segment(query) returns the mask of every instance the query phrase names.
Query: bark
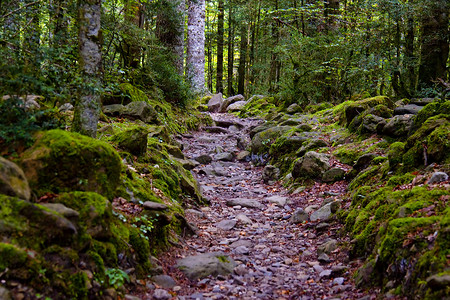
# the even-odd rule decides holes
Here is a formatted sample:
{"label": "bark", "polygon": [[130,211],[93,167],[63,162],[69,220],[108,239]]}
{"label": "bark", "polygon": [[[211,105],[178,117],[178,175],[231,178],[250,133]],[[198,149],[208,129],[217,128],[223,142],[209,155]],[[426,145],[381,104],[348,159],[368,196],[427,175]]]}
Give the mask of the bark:
{"label": "bark", "polygon": [[407,21],[407,30],[405,38],[405,52],[404,63],[406,66],[407,73],[406,76],[406,81],[410,91],[415,90],[415,72],[416,60],[414,54],[414,41],[415,37],[414,30],[414,19],[410,16]]}
{"label": "bark", "polygon": [[231,0],[230,1],[229,5],[228,20],[229,27],[228,32],[228,49],[227,72],[227,90],[228,96],[231,96],[235,94],[234,91],[233,85],[234,57],[234,30],[235,26],[233,16],[233,12],[232,8],[233,6]]}
{"label": "bark", "polygon": [[216,86],[216,93],[223,93],[223,62],[224,56],[223,58],[224,38],[224,4],[223,0],[218,0],[218,18],[217,41],[217,63]]}
{"label": "bark", "polygon": [[241,26],[241,35],[240,50],[240,54],[238,70],[238,94],[246,95],[245,94],[245,77],[247,49],[247,43],[248,45],[247,36],[247,27],[245,23],[244,22]]}
{"label": "bark", "polygon": [[205,48],[205,0],[192,0],[189,2],[188,17],[188,29],[187,52],[187,74],[192,90],[196,93],[201,93],[205,91]]}
{"label": "bark", "polygon": [[175,57],[175,65],[179,75],[182,76],[184,75],[184,47],[185,21],[186,5],[184,0],[178,0],[176,3],[176,10],[178,22],[177,25],[177,33],[175,41],[173,48],[173,52]]}
{"label": "bark", "polygon": [[55,25],[53,33],[53,43],[55,46],[60,44],[61,41],[65,41],[69,38],[68,29],[67,5],[67,0],[56,0],[54,3],[55,7],[53,12],[54,16],[54,23]]}
{"label": "bark", "polygon": [[[25,23],[24,32],[23,49],[28,52],[28,54],[24,54],[25,64],[32,70],[38,71],[37,70],[39,66],[38,60],[39,62],[40,34],[41,32],[39,24],[39,8],[37,4],[28,6],[25,10]],[[35,0],[26,0],[24,4],[32,4]]]}
{"label": "bark", "polygon": [[80,88],[74,114],[72,130],[91,137],[96,137],[98,120],[100,115],[101,97],[100,89],[101,87],[102,63],[102,55],[101,51],[102,41],[102,35],[100,22],[101,16],[101,0],[79,0],[78,5],[78,12],[79,32],[78,36],[79,48],[79,65],[84,85]]}
{"label": "bark", "polygon": [[132,27],[135,26],[135,28],[141,28],[143,24],[142,11],[142,5],[136,0],[127,0],[125,7],[125,19],[128,23],[130,27],[129,30],[129,36],[125,40],[128,49],[125,60],[125,65],[133,68],[137,68],[139,66],[141,53],[139,45],[137,45],[137,38],[134,36]]}
{"label": "bark", "polygon": [[433,80],[434,81],[439,78],[444,79],[449,52],[449,14],[450,4],[446,1],[431,1],[428,5],[428,11],[422,15],[421,28],[422,33],[421,38],[421,47],[419,73],[419,88],[428,88],[434,86]]}

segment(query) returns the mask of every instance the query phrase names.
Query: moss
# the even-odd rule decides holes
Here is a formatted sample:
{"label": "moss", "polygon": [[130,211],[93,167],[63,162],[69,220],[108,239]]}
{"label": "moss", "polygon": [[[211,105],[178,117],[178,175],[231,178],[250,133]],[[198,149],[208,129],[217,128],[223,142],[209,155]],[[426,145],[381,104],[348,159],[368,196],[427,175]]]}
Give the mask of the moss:
{"label": "moss", "polygon": [[450,116],[439,115],[430,118],[423,124],[421,128],[408,138],[405,147],[406,152],[403,156],[403,164],[406,169],[409,169],[420,166],[425,164],[425,156],[427,159],[427,163],[437,162],[438,163],[442,162],[446,163],[450,162]]}
{"label": "moss", "polygon": [[121,148],[135,155],[140,155],[144,154],[147,150],[147,137],[149,133],[148,128],[141,126],[137,126],[125,131],[120,132],[116,134],[111,137],[111,141],[117,144]]}
{"label": "moss", "polygon": [[272,110],[276,110],[277,106],[274,98],[272,97],[265,97],[253,96],[245,105],[243,109],[236,114],[241,118],[250,117],[255,117],[257,116],[263,118],[267,117]]}
{"label": "moss", "polygon": [[367,184],[373,184],[379,181],[384,175],[388,167],[388,164],[389,163],[385,162],[380,165],[377,165],[371,166],[359,173],[350,183],[348,187],[349,190],[353,190],[359,187],[363,186]]}
{"label": "moss", "polygon": [[406,173],[406,174],[395,176],[390,177],[387,183],[388,186],[392,186],[394,187],[403,185],[411,183],[415,176],[410,173]]}
{"label": "moss", "polygon": [[400,142],[394,142],[394,143],[390,145],[388,153],[389,165],[390,169],[392,170],[394,169],[402,163],[405,145],[404,143]]}
{"label": "moss", "polygon": [[438,102],[434,102],[427,105],[422,109],[419,111],[414,120],[413,126],[412,130],[413,132],[420,128],[425,122],[427,120],[431,117],[441,114],[445,114],[449,115],[450,113],[450,101],[447,101],[442,103]]}
{"label": "moss", "polygon": [[135,228],[130,228],[130,231],[129,242],[132,247],[137,255],[137,261],[141,263],[148,263],[148,260],[150,256],[150,249],[148,241],[143,237],[141,235],[139,230]]}
{"label": "moss", "polygon": [[141,90],[129,83],[123,83],[119,85],[119,87],[123,93],[124,93],[128,96],[132,102],[141,101],[148,102],[148,96]]}
{"label": "moss", "polygon": [[70,276],[70,284],[69,282],[70,295],[76,299],[88,299],[88,293],[87,284],[88,280],[87,275],[83,272],[78,272]]}
{"label": "moss", "polygon": [[0,243],[0,272],[5,270],[7,268],[15,268],[20,267],[26,263],[27,259],[27,253],[23,250],[14,245],[6,243]]}
{"label": "moss", "polygon": [[108,144],[76,133],[72,133],[61,130],[51,130],[49,131],[40,133],[35,144],[21,155],[20,162],[24,170],[31,187],[37,191],[39,195],[45,192],[50,192],[57,193],[76,190],[87,191],[95,191],[108,197],[112,197],[119,182],[119,178],[121,167],[121,162],[120,158],[114,149]]}

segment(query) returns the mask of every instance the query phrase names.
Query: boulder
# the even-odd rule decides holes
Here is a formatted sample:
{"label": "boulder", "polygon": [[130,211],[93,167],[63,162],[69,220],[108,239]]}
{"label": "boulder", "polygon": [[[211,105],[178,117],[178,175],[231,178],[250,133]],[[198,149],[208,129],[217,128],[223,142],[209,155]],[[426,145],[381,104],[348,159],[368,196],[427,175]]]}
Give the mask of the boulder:
{"label": "boulder", "polygon": [[294,224],[302,223],[306,221],[308,221],[309,217],[308,213],[303,210],[302,208],[298,208],[293,214],[290,219],[290,222]]}
{"label": "boulder", "polygon": [[443,172],[434,172],[431,177],[428,181],[427,183],[430,184],[438,183],[440,182],[447,181],[449,178],[448,174],[447,174]]}
{"label": "boulder", "polygon": [[231,153],[227,152],[221,152],[223,153],[219,153],[214,156],[214,160],[219,161],[229,161],[227,162],[233,161],[234,157],[235,156]]}
{"label": "boulder", "polygon": [[234,96],[229,97],[224,100],[223,100],[222,104],[219,109],[219,112],[224,113],[227,111],[228,106],[232,104],[240,101],[244,101],[245,99],[243,95],[239,94]]}
{"label": "boulder", "polygon": [[117,143],[120,148],[134,155],[139,156],[143,155],[147,152],[148,134],[148,130],[143,127],[135,127],[116,134],[111,138],[113,142]]}
{"label": "boulder", "polygon": [[60,203],[42,203],[41,205],[47,208],[56,212],[66,218],[70,220],[78,220],[79,216],[80,216],[79,212],[64,205]]}
{"label": "boulder", "polygon": [[389,108],[393,108],[394,103],[386,96],[378,96],[376,97],[368,98],[358,101],[354,102],[350,104],[346,107],[344,112],[345,118],[345,122],[348,126],[352,121],[353,119],[362,113],[367,109],[374,107],[378,105],[383,105]]}
{"label": "boulder", "polygon": [[144,101],[138,101],[129,103],[125,106],[121,104],[117,104],[107,105],[103,107],[103,111],[106,115],[117,116],[128,118],[133,120],[138,119],[144,122],[152,124],[157,124],[159,123],[157,114],[155,110],[151,105]]}
{"label": "boulder", "polygon": [[342,180],[345,177],[346,171],[340,168],[335,167],[328,170],[323,174],[322,179],[325,182],[333,182]]}
{"label": "boulder", "polygon": [[272,165],[266,165],[263,170],[263,173],[262,178],[264,182],[264,183],[268,184],[271,182],[278,180],[280,175],[280,170],[274,166]]}
{"label": "boulder", "polygon": [[178,260],[176,265],[189,279],[194,280],[200,279],[209,276],[217,276],[219,275],[226,276],[233,273],[234,268],[237,266],[236,262],[231,258],[221,252],[215,252],[211,253],[208,253],[191,256]]}
{"label": "boulder", "polygon": [[296,155],[299,157],[304,155],[309,151],[324,147],[327,147],[328,145],[324,140],[317,138],[312,138],[302,145],[300,149],[297,150]]}
{"label": "boulder", "polygon": [[239,161],[243,161],[247,159],[251,153],[248,151],[244,151],[246,150],[239,152],[236,157],[237,160]]}
{"label": "boulder", "polygon": [[272,143],[280,136],[282,135],[291,129],[291,127],[289,126],[275,126],[262,131],[255,134],[252,139],[251,148],[253,153],[261,153],[267,151]]}
{"label": "boulder", "polygon": [[231,220],[223,220],[217,223],[215,226],[220,229],[227,231],[232,229],[236,226],[237,222],[236,218]]}
{"label": "boulder", "polygon": [[450,274],[446,274],[438,275],[437,274],[431,276],[426,279],[427,285],[431,288],[435,290],[447,288],[450,286]]}
{"label": "boulder", "polygon": [[305,177],[306,178],[322,178],[324,172],[330,168],[329,160],[329,156],[325,154],[319,153],[313,151],[309,151],[305,155],[295,162],[293,167],[292,174],[293,178]]}
{"label": "boulder", "polygon": [[222,93],[218,93],[218,94],[213,95],[209,101],[208,102],[208,111],[211,112],[219,112],[220,109],[223,103],[223,98]]}
{"label": "boulder", "polygon": [[268,198],[267,199],[269,202],[274,204],[280,207],[284,207],[286,205],[288,198],[289,197],[287,197],[275,195]]}
{"label": "boulder", "polygon": [[317,255],[319,255],[323,253],[330,254],[335,250],[337,249],[337,240],[333,239],[330,240],[317,247]]}
{"label": "boulder", "polygon": [[382,133],[389,136],[394,137],[406,137],[411,129],[413,122],[413,115],[409,114],[404,114],[406,115],[397,115],[390,119],[387,123],[383,128]]}
{"label": "boulder", "polygon": [[382,132],[383,129],[386,124],[385,118],[381,117],[375,115],[369,114],[364,117],[363,116],[362,122],[359,128],[360,128],[361,133],[373,133]]}
{"label": "boulder", "polygon": [[359,172],[368,167],[371,163],[376,156],[377,158],[377,154],[373,153],[366,153],[368,154],[364,154],[358,158],[356,162],[353,166],[353,169]]}
{"label": "boulder", "polygon": [[294,114],[298,112],[301,112],[302,110],[301,106],[296,103],[294,103],[290,105],[286,110],[287,113],[290,114]]}
{"label": "boulder", "polygon": [[32,189],[37,191],[58,193],[68,191],[93,191],[112,199],[120,180],[120,174],[122,167],[121,159],[114,148],[109,144],[80,134],[68,132],[61,130],[51,130],[37,134],[34,145],[21,154],[19,162]]}
{"label": "boulder", "polygon": [[0,194],[3,194],[24,199],[29,201],[31,194],[27,179],[24,173],[21,168],[14,163],[0,156]]}
{"label": "boulder", "polygon": [[400,106],[394,109],[394,115],[402,115],[409,114],[414,115],[424,108],[424,106],[421,106],[413,104],[408,104],[406,105]]}
{"label": "boulder", "polygon": [[171,277],[167,275],[156,275],[151,277],[151,280],[159,286],[166,289],[170,289],[177,285],[174,279]]}
{"label": "boulder", "polygon": [[332,213],[333,213],[331,207],[332,209],[333,202],[325,205],[320,208],[312,213],[310,217],[310,220],[313,221],[318,221],[316,220],[324,221],[328,220],[331,217]]}
{"label": "boulder", "polygon": [[247,101],[239,101],[229,105],[226,110],[228,112],[234,112],[243,110],[245,106],[247,103]]}
{"label": "boulder", "polygon": [[163,211],[168,209],[168,206],[164,204],[151,201],[145,201],[143,204],[144,209],[156,211]]}
{"label": "boulder", "polygon": [[209,155],[204,154],[196,157],[194,157],[194,160],[201,164],[205,165],[211,163],[212,161],[212,157]]}

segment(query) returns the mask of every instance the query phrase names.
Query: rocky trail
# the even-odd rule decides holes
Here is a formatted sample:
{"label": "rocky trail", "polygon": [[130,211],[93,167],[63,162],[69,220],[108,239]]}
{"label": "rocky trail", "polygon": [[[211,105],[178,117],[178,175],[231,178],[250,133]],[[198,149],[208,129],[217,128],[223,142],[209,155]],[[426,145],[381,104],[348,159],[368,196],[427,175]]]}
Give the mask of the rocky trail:
{"label": "rocky trail", "polygon": [[[377,292],[373,291],[369,294],[356,288],[352,280],[353,271],[362,265],[360,261],[349,261],[348,255],[342,246],[349,243],[349,239],[340,232],[341,225],[329,216],[335,202],[345,206],[339,197],[346,191],[346,184],[342,181],[331,184],[316,183],[313,187],[290,194],[278,181],[272,181],[267,167],[256,166],[244,159],[243,144],[249,141],[249,130],[261,122],[255,119],[241,119],[225,114],[212,114],[218,127],[208,127],[199,132],[179,136],[186,156],[200,163],[192,170],[211,206],[186,209],[186,218],[196,229],[196,234],[179,243],[160,258],[166,274],[172,277],[163,275],[154,286],[153,299],[251,299],[375,299]],[[188,262],[181,268],[184,260]]]}

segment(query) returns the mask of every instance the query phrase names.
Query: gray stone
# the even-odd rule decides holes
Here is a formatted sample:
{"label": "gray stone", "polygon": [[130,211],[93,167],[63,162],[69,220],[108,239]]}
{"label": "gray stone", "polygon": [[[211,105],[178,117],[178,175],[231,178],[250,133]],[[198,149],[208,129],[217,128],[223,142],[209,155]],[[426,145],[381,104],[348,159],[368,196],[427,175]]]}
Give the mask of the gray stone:
{"label": "gray stone", "polygon": [[296,103],[294,103],[290,105],[286,110],[287,113],[292,114],[299,112],[303,111],[302,110],[301,106],[300,106]]}
{"label": "gray stone", "polygon": [[244,101],[245,99],[243,95],[239,94],[238,95],[232,96],[225,99],[219,109],[219,112],[223,113],[227,111],[228,106],[232,104],[240,101]]}
{"label": "gray stone", "polygon": [[191,170],[200,165],[200,163],[194,160],[188,159],[180,159],[175,157],[171,157],[175,160],[181,164],[187,170]]}
{"label": "gray stone", "polygon": [[176,284],[175,280],[171,277],[167,275],[156,275],[151,277],[151,280],[159,286],[165,289],[171,289],[176,286]]}
{"label": "gray stone", "polygon": [[227,112],[232,112],[239,111],[243,110],[245,106],[247,103],[247,101],[239,101],[229,105],[227,108]]}
{"label": "gray stone", "polygon": [[194,157],[195,162],[196,161],[199,162],[199,163],[204,165],[208,164],[212,162],[212,157],[209,155],[204,154],[196,157]]}
{"label": "gray stone", "polygon": [[442,275],[433,275],[429,277],[426,279],[427,285],[431,288],[436,290],[439,289],[448,288],[450,285],[450,276],[449,274],[446,274]]}
{"label": "gray stone", "polygon": [[328,269],[326,270],[325,270],[321,272],[320,271],[319,277],[322,278],[328,278],[332,275],[331,274],[332,271]]}
{"label": "gray stone", "polygon": [[431,177],[428,181],[428,184],[432,184],[441,182],[446,181],[449,179],[449,175],[443,172],[434,172]]}
{"label": "gray stone", "polygon": [[407,135],[410,130],[413,123],[413,115],[407,114],[409,115],[397,115],[390,119],[383,129],[383,134],[393,137],[402,137],[407,136]]}
{"label": "gray stone", "polygon": [[141,298],[128,294],[127,293],[124,297],[125,300],[140,300]]}
{"label": "gray stone", "polygon": [[284,207],[286,205],[288,198],[286,197],[275,195],[268,198],[267,199],[269,202],[275,204],[280,207]]}
{"label": "gray stone", "polygon": [[233,161],[234,157],[235,156],[231,153],[227,152],[222,152],[224,153],[219,153],[214,156],[214,159],[217,161]]}
{"label": "gray stone", "polygon": [[50,209],[54,211],[68,219],[77,219],[79,216],[79,212],[77,212],[77,211],[67,207],[64,205],[60,203],[42,203],[41,205]]}
{"label": "gray stone", "polygon": [[262,178],[264,182],[264,183],[268,184],[271,182],[278,180],[280,175],[280,170],[274,166],[272,165],[266,165],[263,170],[263,173]]}
{"label": "gray stone", "polygon": [[157,114],[155,110],[151,105],[146,102],[142,101],[136,101],[132,102],[125,106],[120,104],[107,105],[103,107],[103,112],[108,115],[125,117],[133,120],[135,119],[139,119],[147,123],[152,123],[159,124]]}
{"label": "gray stone", "polygon": [[342,285],[344,283],[345,279],[346,278],[340,277],[338,277],[333,280],[333,285]]}
{"label": "gray stone", "polygon": [[202,128],[205,131],[211,133],[220,133],[227,134],[228,132],[228,130],[224,128],[217,126],[206,126]]}
{"label": "gray stone", "polygon": [[359,172],[360,171],[366,168],[370,165],[372,161],[377,155],[378,154],[372,153],[368,153],[359,157],[353,167],[353,169],[354,169]]}
{"label": "gray stone", "polygon": [[382,117],[377,116],[372,114],[367,114],[369,115],[364,116],[362,122],[361,126],[360,124],[360,129],[362,133],[381,133],[386,123],[385,119]]}
{"label": "gray stone", "polygon": [[300,157],[301,156],[305,155],[308,151],[311,151],[320,148],[329,146],[328,145],[324,140],[317,138],[311,138],[307,143],[302,145],[296,152],[296,155]]}
{"label": "gray stone", "polygon": [[244,264],[242,264],[238,265],[238,266],[234,268],[234,273],[240,276],[243,276],[249,273],[249,271]]}
{"label": "gray stone", "polygon": [[236,265],[235,261],[231,258],[227,256],[222,252],[214,252],[212,253],[208,253],[191,256],[181,259],[177,261],[177,266],[189,279],[194,280],[206,277],[210,275],[215,276],[221,275],[226,276],[232,273]]}
{"label": "gray stone", "polygon": [[252,247],[253,244],[252,243],[250,240],[240,240],[233,242],[230,246],[230,248],[236,248],[242,246],[244,246],[248,248]]}
{"label": "gray stone", "polygon": [[234,251],[235,253],[241,255],[248,255],[249,253],[249,249],[245,246],[239,246],[234,249]]}
{"label": "gray stone", "polygon": [[330,168],[329,160],[329,156],[325,154],[319,153],[313,151],[309,151],[301,158],[295,162],[292,172],[292,176],[295,178],[303,177],[316,178],[321,178],[324,172]]}
{"label": "gray stone", "polygon": [[12,162],[0,156],[0,194],[3,194],[11,196],[20,198],[25,200],[29,200],[31,195],[31,191],[29,187],[28,182],[23,171],[19,166]]}
{"label": "gray stone", "polygon": [[[327,254],[325,253],[321,253],[318,257],[318,261],[324,263],[329,263],[331,260]],[[331,274],[331,270],[329,270],[330,272],[330,276]]]}
{"label": "gray stone", "polygon": [[295,224],[302,223],[306,221],[308,221],[309,217],[308,213],[303,210],[302,208],[298,208],[293,214],[290,219],[290,222]]}
{"label": "gray stone", "polygon": [[139,156],[145,155],[147,150],[148,140],[148,134],[149,132],[147,128],[143,127],[135,127],[128,130],[123,131],[116,134],[111,139],[116,142],[120,148],[134,155]]}
{"label": "gray stone", "polygon": [[154,293],[153,294],[152,299],[157,300],[167,300],[172,299],[172,295],[167,291],[163,289],[155,289]]}
{"label": "gray stone", "polygon": [[332,203],[329,203],[325,205],[311,214],[310,219],[311,221],[315,221],[319,220],[324,221],[329,219],[332,214],[331,207]]}
{"label": "gray stone", "polygon": [[305,208],[305,212],[308,214],[318,209],[319,207],[320,209],[320,206],[315,204],[313,205],[311,205]]}
{"label": "gray stone", "polygon": [[151,201],[146,201],[143,203],[143,207],[148,210],[161,211],[168,209],[168,206],[164,204]]}
{"label": "gray stone", "polygon": [[236,157],[237,160],[239,161],[243,161],[247,159],[247,158],[251,153],[248,151],[244,151],[246,150],[239,152]]}
{"label": "gray stone", "polygon": [[260,209],[264,208],[264,205],[259,202],[255,199],[237,198],[233,199],[230,199],[226,201],[227,206],[238,206],[250,208],[255,208]]}
{"label": "gray stone", "polygon": [[224,230],[229,230],[233,229],[236,225],[237,224],[237,220],[231,219],[233,220],[223,220],[217,223],[216,226],[216,227],[221,229]]}
{"label": "gray stone", "polygon": [[410,114],[414,115],[417,114],[420,110],[424,108],[424,106],[421,106],[413,104],[410,104],[406,105],[400,106],[394,109],[394,115],[401,115]]}
{"label": "gray stone", "polygon": [[251,224],[253,223],[251,219],[245,215],[243,214],[238,214],[236,217],[236,218],[240,223],[247,224]]}
{"label": "gray stone", "polygon": [[340,168],[335,167],[328,170],[323,174],[322,179],[325,182],[333,182],[338,181],[344,179],[344,177],[346,173],[346,171]]}
{"label": "gray stone", "polygon": [[333,251],[337,249],[337,240],[331,239],[333,240],[328,241],[321,245],[317,247],[317,254],[319,255],[323,253],[329,254]]}
{"label": "gray stone", "polygon": [[223,103],[223,98],[222,93],[219,93],[212,96],[207,105],[208,107],[208,111],[211,112],[219,112],[219,110]]}

